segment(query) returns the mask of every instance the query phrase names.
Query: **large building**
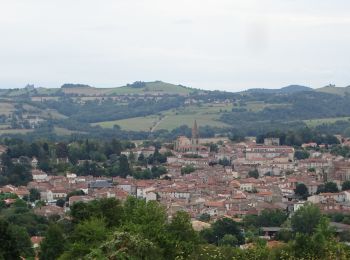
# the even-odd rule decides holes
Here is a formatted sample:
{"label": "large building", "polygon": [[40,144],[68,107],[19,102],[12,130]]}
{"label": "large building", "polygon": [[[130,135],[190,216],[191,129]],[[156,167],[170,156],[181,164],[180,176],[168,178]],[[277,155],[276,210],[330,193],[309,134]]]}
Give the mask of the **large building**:
{"label": "large building", "polygon": [[191,138],[187,138],[186,136],[179,136],[176,140],[174,144],[174,150],[178,152],[189,153],[197,153],[201,152],[206,151],[209,149],[205,146],[200,145],[199,138],[199,133],[197,123],[195,119],[192,129],[192,134]]}
{"label": "large building", "polygon": [[245,160],[249,162],[249,161],[255,163],[263,164],[270,163],[284,163],[293,162],[294,160],[294,149],[293,147],[285,146],[277,146],[257,145],[251,145],[245,148]]}

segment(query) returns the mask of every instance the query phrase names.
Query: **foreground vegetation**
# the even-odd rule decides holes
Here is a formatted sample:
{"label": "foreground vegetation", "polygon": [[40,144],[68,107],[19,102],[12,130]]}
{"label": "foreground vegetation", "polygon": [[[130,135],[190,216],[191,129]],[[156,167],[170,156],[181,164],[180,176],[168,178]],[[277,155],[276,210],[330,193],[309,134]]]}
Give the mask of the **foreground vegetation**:
{"label": "foreground vegetation", "polygon": [[[0,213],[0,258],[7,259],[18,259],[20,255],[29,258],[33,257],[36,252],[30,247],[29,235],[45,235],[38,252],[40,259],[191,259],[297,259],[350,259],[350,248],[336,239],[334,231],[329,225],[329,220],[321,214],[317,207],[310,205],[305,206],[300,209],[288,220],[286,214],[280,211],[264,211],[261,216],[248,215],[242,223],[238,223],[229,218],[223,218],[213,223],[211,227],[200,232],[194,231],[187,213],[179,211],[168,221],[165,210],[156,202],[147,202],[130,197],[123,203],[114,199],[104,199],[87,203],[78,202],[72,205],[69,218],[60,219],[53,216],[49,219],[41,219],[36,217],[23,201],[19,200],[9,208],[2,206]],[[280,241],[277,247],[269,248],[263,239],[259,238],[259,226],[286,225],[286,229],[281,231],[276,238]],[[240,249],[239,245],[246,244],[246,249]]]}

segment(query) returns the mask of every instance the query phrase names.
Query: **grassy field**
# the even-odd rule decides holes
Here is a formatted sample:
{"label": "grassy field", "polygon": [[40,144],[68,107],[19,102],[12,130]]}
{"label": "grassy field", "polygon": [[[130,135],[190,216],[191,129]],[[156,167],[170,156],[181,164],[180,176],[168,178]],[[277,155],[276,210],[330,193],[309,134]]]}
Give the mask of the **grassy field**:
{"label": "grassy field", "polygon": [[326,124],[331,124],[341,120],[344,121],[350,120],[350,117],[336,117],[334,118],[328,118],[316,119],[306,120],[302,121],[304,122],[310,127],[315,127],[319,125]]}
{"label": "grassy field", "polygon": [[320,88],[315,90],[317,91],[332,94],[340,95],[344,96],[346,92],[347,93],[350,93],[350,86],[346,87],[340,87],[330,86]]}
{"label": "grassy field", "polygon": [[12,113],[15,109],[13,104],[12,103],[4,102],[0,102],[0,115],[4,115],[8,116],[9,114],[13,114]]}
{"label": "grassy field", "polygon": [[80,133],[82,134],[85,132],[74,131],[64,128],[58,127],[54,127],[54,130],[55,134],[59,135],[60,136],[68,136],[72,134],[76,134]]}
{"label": "grassy field", "polygon": [[224,127],[228,125],[218,121],[220,114],[232,109],[232,105],[225,105],[221,104],[209,105],[207,104],[202,106],[189,106],[178,109],[167,110],[162,112],[160,116],[158,115],[152,115],[144,117],[139,117],[121,120],[101,122],[92,124],[95,125],[99,125],[105,128],[110,128],[117,124],[123,129],[127,130],[144,131],[150,131],[151,128],[155,126],[154,130],[158,130],[162,129],[171,130],[178,127],[182,125],[188,125],[190,128],[193,124],[194,120],[197,120],[198,125],[203,126],[207,125],[211,126]]}
{"label": "grassy field", "polygon": [[143,131],[150,131],[150,128],[157,122],[159,117],[157,116],[149,116],[145,117],[138,117],[127,119],[122,120],[108,121],[91,124],[94,126],[99,125],[104,128],[111,128],[115,125],[119,125],[122,129],[126,130]]}
{"label": "grassy field", "polygon": [[258,101],[251,101],[253,102],[248,102],[247,101],[246,106],[242,106],[242,108],[246,108],[249,111],[253,112],[257,112],[262,110],[268,107],[271,108],[285,107],[289,105],[285,104],[269,104],[264,102]]}
{"label": "grassy field", "polygon": [[0,135],[5,134],[26,134],[35,130],[31,129],[0,129]]}

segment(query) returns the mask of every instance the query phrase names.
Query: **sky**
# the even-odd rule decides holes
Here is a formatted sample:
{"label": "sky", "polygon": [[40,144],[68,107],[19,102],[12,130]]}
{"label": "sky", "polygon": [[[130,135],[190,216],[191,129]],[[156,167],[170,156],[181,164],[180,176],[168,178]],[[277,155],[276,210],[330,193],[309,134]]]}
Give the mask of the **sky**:
{"label": "sky", "polygon": [[292,84],[298,84],[318,88],[332,83],[342,87],[350,84],[350,0],[58,0],[0,0],[0,88],[24,87],[28,83],[43,87],[58,87],[65,83],[81,83],[99,87],[115,87],[138,81],[151,81],[158,80],[202,89],[236,91],[252,88],[278,88]]}

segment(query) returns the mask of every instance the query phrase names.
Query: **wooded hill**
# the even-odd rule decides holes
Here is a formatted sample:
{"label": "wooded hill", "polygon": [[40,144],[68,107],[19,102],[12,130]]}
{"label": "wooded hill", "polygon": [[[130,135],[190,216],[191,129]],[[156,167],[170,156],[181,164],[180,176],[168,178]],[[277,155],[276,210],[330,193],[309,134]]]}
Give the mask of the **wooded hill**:
{"label": "wooded hill", "polygon": [[158,81],[152,82],[143,82],[139,81],[122,87],[108,88],[98,88],[83,84],[65,84],[58,88],[37,88],[32,85],[28,85],[21,89],[0,89],[0,135],[10,135],[25,134],[30,138],[45,136],[53,139],[63,136],[67,138],[73,136],[137,139],[160,138],[171,139],[180,134],[188,135],[195,118],[198,122],[202,137],[208,137],[219,134],[257,135],[276,130],[284,131],[307,127],[314,128],[323,133],[350,135],[350,97],[348,92],[350,88],[341,88],[330,86],[318,89],[313,89],[305,86],[293,85],[278,89],[253,89],[236,93],[220,91],[207,91]]}

